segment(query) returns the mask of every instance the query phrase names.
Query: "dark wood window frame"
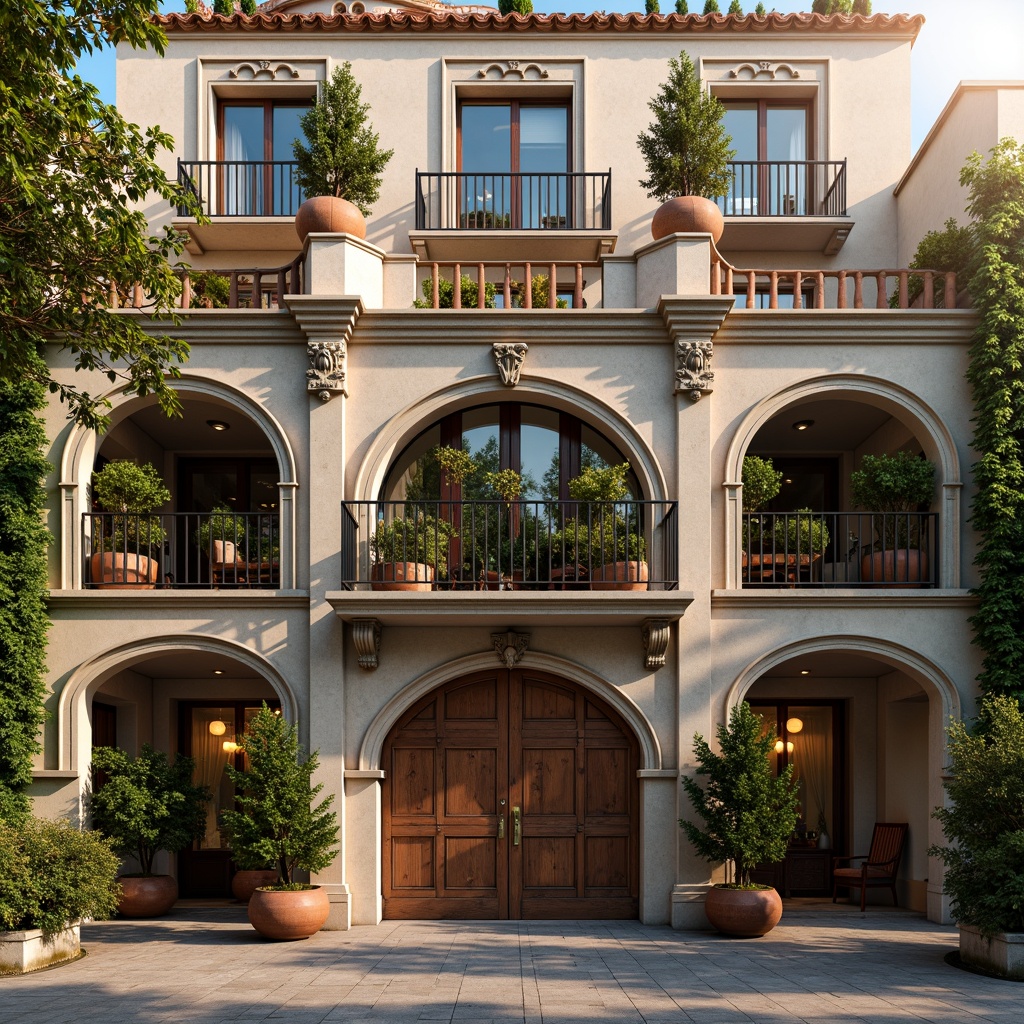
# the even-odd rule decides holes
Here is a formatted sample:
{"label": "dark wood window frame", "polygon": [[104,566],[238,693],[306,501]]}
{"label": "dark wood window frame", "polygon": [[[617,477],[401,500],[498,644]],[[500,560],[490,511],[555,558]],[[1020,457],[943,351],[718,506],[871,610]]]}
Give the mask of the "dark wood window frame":
{"label": "dark wood window frame", "polygon": [[477,106],[487,106],[491,107],[508,105],[510,109],[510,171],[516,174],[520,169],[520,113],[522,108],[556,107],[566,110],[566,147],[567,161],[566,172],[571,172],[573,168],[573,140],[572,102],[566,98],[536,99],[526,100],[500,97],[488,98],[477,97],[458,100],[456,111],[457,133],[457,171],[463,171],[463,111],[466,107]]}

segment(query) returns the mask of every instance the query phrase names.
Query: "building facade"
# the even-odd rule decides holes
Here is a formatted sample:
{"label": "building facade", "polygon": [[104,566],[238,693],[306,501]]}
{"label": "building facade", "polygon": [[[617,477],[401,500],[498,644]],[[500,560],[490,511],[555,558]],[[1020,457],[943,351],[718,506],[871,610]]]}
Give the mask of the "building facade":
{"label": "building facade", "polygon": [[[964,376],[973,317],[943,276],[901,274],[921,234],[962,211],[938,208],[965,157],[942,131],[910,167],[910,49],[924,22],[919,16],[499,16],[490,9],[271,0],[254,19],[166,15],[167,54],[118,52],[118,106],[132,122],[158,124],[178,141],[165,166],[194,188],[209,218],[203,224],[157,204],[145,210],[153,227],[172,224],[189,233],[189,305],[171,329],[192,347],[178,382],[184,417],[166,421],[153,403],[112,393],[111,428],[101,436],[70,424],[52,407],[50,714],[33,790],[41,813],[80,814],[94,742],[190,753],[213,794],[205,840],[170,863],[186,896],[224,893],[233,870],[217,812],[231,797],[221,770],[252,709],[266,699],[299,725],[342,820],[340,857],[324,873],[335,929],[396,917],[628,917],[700,928],[704,892],[721,874],[695,858],[676,821],[689,812],[678,778],[693,768],[693,734],[709,735],[745,699],[780,731],[779,763],[797,763],[804,823],[774,881],[793,894],[829,893],[831,855],[864,853],[875,821],[909,822],[900,901],[943,920],[941,866],[925,852],[941,835],[929,812],[941,802],[946,721],[972,712],[980,657],[971,646],[970,403]],[[736,154],[722,237],[676,233],[652,242],[637,135],[651,121],[647,104],[683,48],[725,108]],[[290,142],[317,86],[348,60],[384,147],[395,149],[365,236],[296,233]],[[116,458],[154,464],[169,488],[152,589],[111,589],[94,561],[111,529],[89,493],[92,472]],[[934,463],[934,495],[890,534],[879,510],[854,506],[849,477],[867,455],[903,451]],[[743,510],[743,460],[771,457],[783,487],[769,507]],[[569,483],[584,470],[626,464],[625,492],[603,500],[575,501]],[[431,453],[444,444],[470,452],[478,468],[462,482],[444,475]],[[886,581],[871,559],[904,548],[926,558],[907,578]],[[506,501],[486,472],[518,471],[523,494]],[[205,308],[211,270],[225,274],[229,308]],[[1008,86],[983,93],[1016,111],[1021,93]],[[145,308],[124,309],[156,333]]]}

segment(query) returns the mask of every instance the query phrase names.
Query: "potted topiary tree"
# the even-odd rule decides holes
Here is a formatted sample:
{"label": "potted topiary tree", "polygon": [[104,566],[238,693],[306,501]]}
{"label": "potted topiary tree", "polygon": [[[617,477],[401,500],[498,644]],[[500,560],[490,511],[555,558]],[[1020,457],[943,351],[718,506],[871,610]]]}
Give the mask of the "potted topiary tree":
{"label": "potted topiary tree", "polygon": [[370,543],[372,560],[371,571],[371,588],[377,590],[430,591],[436,576],[443,577],[447,574],[447,551],[454,530],[449,522],[417,512],[412,516],[396,516],[389,520],[380,519]]}
{"label": "potted topiary tree", "polygon": [[[748,454],[743,460],[742,471],[742,510],[745,515],[742,530],[742,563],[744,567],[744,577],[749,578],[752,570],[760,568],[765,553],[764,548],[771,545],[771,541],[765,542],[766,517],[754,515],[777,496],[781,488],[783,473],[775,470],[771,460]],[[773,554],[769,550],[766,557],[770,562]]]}
{"label": "potted topiary tree", "polygon": [[249,902],[248,918],[255,929],[266,938],[287,940],[307,938],[325,925],[330,910],[326,889],[297,880],[296,871],[321,871],[335,860],[339,830],[336,813],[330,809],[334,794],[313,805],[324,785],[310,782],[319,762],[316,750],[300,763],[297,726],[287,724],[281,715],[264,704],[248,724],[240,745],[247,763],[243,771],[229,764],[226,771],[238,790],[237,809],[223,811],[223,820],[236,858],[246,863],[262,862],[277,866],[278,884],[256,887]]}
{"label": "potted topiary tree", "polygon": [[928,579],[928,553],[920,548],[921,538],[920,521],[916,514],[919,507],[931,502],[934,492],[934,464],[903,450],[893,455],[863,456],[860,468],[851,474],[851,488],[853,501],[872,516],[876,539],[873,551],[863,556],[861,570],[862,580],[871,582],[902,583],[915,586]]}
{"label": "potted topiary tree", "polygon": [[296,140],[292,145],[297,164],[295,182],[307,198],[296,213],[296,229],[302,242],[310,232],[345,232],[365,239],[366,229],[365,218],[378,198],[383,172],[394,151],[379,149],[379,136],[368,122],[369,104],[360,102],[362,89],[352,74],[350,62],[346,62],[334,69],[331,80],[320,85],[316,102],[299,121],[306,141]]}
{"label": "potted topiary tree", "polygon": [[709,232],[716,243],[724,231],[724,219],[714,199],[727,193],[733,181],[728,164],[736,153],[730,148],[731,139],[722,126],[724,107],[718,99],[703,88],[690,57],[682,50],[678,59],[669,59],[669,78],[649,105],[656,118],[637,139],[649,176],[639,182],[649,196],[664,203],[654,216],[651,229],[655,240],[676,232]]}
{"label": "potted topiary tree", "polygon": [[771,930],[782,916],[782,902],[775,888],[750,882],[751,867],[783,861],[798,817],[798,787],[792,764],[777,775],[774,766],[775,728],[763,729],[763,722],[745,701],[732,709],[727,726],[718,727],[719,753],[714,753],[701,735],[694,735],[694,752],[698,765],[696,775],[706,777],[705,785],[686,775],[681,782],[703,827],[682,818],[679,823],[698,855],[715,866],[724,862],[733,866],[733,881],[713,886],[708,893],[704,909],[711,925],[726,934],[742,937],[760,936]]}
{"label": "potted topiary tree", "polygon": [[[163,915],[173,906],[178,894],[177,882],[172,875],[152,873],[155,854],[162,850],[175,853],[204,836],[206,829],[206,804],[211,797],[207,787],[193,784],[194,760],[179,754],[171,764],[166,754],[144,743],[139,757],[132,757],[122,749],[110,747],[94,747],[92,765],[94,789],[90,801],[93,826],[112,840],[113,850],[123,857],[135,856],[142,871],[120,875],[122,894],[117,910],[124,917],[151,917]],[[95,784],[98,771],[106,776],[102,785]]]}
{"label": "potted topiary tree", "polygon": [[160,564],[152,556],[163,544],[166,534],[156,510],[172,498],[156,469],[150,464],[141,465],[125,460],[115,460],[104,465],[93,477],[92,491],[102,515],[93,518],[92,543],[93,552],[90,562],[90,581],[102,589],[153,589],[158,578]]}

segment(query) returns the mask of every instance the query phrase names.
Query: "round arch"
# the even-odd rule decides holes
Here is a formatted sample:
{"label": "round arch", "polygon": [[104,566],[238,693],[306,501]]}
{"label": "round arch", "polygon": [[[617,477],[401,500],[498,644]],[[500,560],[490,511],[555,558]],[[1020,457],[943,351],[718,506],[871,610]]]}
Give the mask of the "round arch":
{"label": "round arch", "polygon": [[[492,377],[480,377],[440,390],[408,405],[381,429],[367,453],[355,482],[353,497],[357,500],[375,500],[394,458],[425,427],[449,413],[474,405],[509,400],[509,389],[497,385]],[[667,489],[664,476],[653,450],[631,423],[616,410],[587,393],[563,384],[524,374],[515,390],[515,398],[524,403],[534,403],[580,416],[621,443],[648,499],[667,500]]]}
{"label": "round arch", "polygon": [[[642,710],[619,689],[588,670],[557,656],[527,650],[519,663],[524,667],[546,672],[577,684],[598,696],[617,712],[631,729],[639,745],[641,770],[659,770],[663,767],[661,749],[655,730]],[[444,684],[475,671],[492,668],[496,659],[493,651],[460,658],[428,671],[392,697],[376,715],[366,730],[359,752],[359,769],[363,771],[380,771],[381,757],[386,737],[405,712],[418,700]]]}
{"label": "round arch", "polygon": [[283,715],[294,723],[298,706],[294,690],[282,674],[261,655],[238,642],[217,637],[182,634],[135,641],[103,652],[78,666],[70,676],[60,693],[58,704],[58,739],[59,767],[64,770],[83,769],[79,762],[83,757],[88,761],[88,748],[82,744],[83,729],[88,720],[88,700],[114,672],[130,668],[156,656],[187,651],[226,656],[263,678],[274,690],[281,702]]}

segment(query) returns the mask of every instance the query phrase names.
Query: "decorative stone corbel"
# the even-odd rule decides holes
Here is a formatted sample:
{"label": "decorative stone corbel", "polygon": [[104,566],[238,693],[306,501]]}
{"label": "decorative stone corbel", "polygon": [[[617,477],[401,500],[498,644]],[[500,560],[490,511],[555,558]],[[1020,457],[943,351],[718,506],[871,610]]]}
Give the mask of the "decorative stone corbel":
{"label": "decorative stone corbel", "polygon": [[709,341],[690,341],[676,340],[676,357],[675,392],[687,392],[693,401],[698,401],[705,394],[711,394],[713,390],[710,385],[714,380],[714,374],[710,367],[713,351],[713,343]]}
{"label": "decorative stone corbel", "polygon": [[306,371],[308,391],[317,393],[322,401],[329,401],[335,392],[347,396],[346,371],[347,349],[344,341],[309,341],[307,345],[307,353],[311,367]]}
{"label": "decorative stone corbel", "polygon": [[495,343],[492,348],[501,381],[505,386],[512,387],[518,386],[528,347],[525,343]]}
{"label": "decorative stone corbel", "polygon": [[365,670],[372,671],[378,667],[382,633],[382,627],[380,621],[374,618],[353,619],[351,624],[353,641],[358,657],[358,665]]}
{"label": "decorative stone corbel", "polygon": [[670,634],[670,624],[668,620],[662,619],[649,619],[642,622],[641,633],[642,642],[645,652],[644,665],[649,671],[666,666],[666,655]]}
{"label": "decorative stone corbel", "polygon": [[516,633],[510,630],[504,634],[491,634],[492,643],[499,659],[506,667],[510,669],[517,665],[528,646],[530,635]]}
{"label": "decorative stone corbel", "polygon": [[283,301],[306,337],[309,366],[305,373],[307,392],[317,396],[326,403],[336,394],[348,395],[346,374],[347,344],[357,320],[363,311],[362,301],[356,296],[287,295]]}

